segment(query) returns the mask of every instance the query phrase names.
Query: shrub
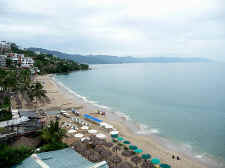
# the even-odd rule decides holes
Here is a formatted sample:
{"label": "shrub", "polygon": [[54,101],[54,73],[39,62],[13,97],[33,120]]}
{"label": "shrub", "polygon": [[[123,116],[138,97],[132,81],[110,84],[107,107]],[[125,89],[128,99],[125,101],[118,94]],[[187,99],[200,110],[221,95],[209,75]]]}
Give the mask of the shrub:
{"label": "shrub", "polygon": [[57,150],[62,149],[67,147],[69,146],[61,142],[56,142],[58,143],[52,143],[44,145],[40,148],[40,152],[45,152]]}
{"label": "shrub", "polygon": [[1,110],[0,113],[0,121],[4,121],[12,119],[12,115],[9,111],[3,110]]}
{"label": "shrub", "polygon": [[26,158],[32,154],[32,148],[24,147],[26,146],[15,147],[11,147],[5,144],[0,144],[0,167],[4,168],[8,168],[23,161]]}

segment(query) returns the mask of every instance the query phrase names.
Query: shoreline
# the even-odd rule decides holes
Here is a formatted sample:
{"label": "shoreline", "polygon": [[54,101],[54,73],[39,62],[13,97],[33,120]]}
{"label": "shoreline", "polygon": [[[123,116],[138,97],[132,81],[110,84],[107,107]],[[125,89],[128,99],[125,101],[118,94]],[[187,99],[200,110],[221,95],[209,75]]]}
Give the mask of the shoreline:
{"label": "shoreline", "polygon": [[[137,132],[139,123],[135,123],[129,120],[127,120],[126,116],[120,116],[114,112],[109,109],[106,110],[105,107],[97,104],[95,102],[89,101],[86,98],[79,95],[75,92],[65,86],[54,78],[54,75],[48,75],[44,76],[39,76],[40,81],[44,81],[45,89],[49,90],[53,90],[55,92],[48,92],[47,94],[51,101],[51,102],[55,101],[55,103],[51,103],[42,107],[47,109],[52,107],[56,107],[64,109],[79,106],[83,106],[82,110],[79,110],[81,114],[85,113],[96,112],[97,109],[104,109],[107,113],[106,117],[98,117],[106,122],[111,124],[120,131],[121,136],[129,140],[133,143],[144,149],[144,152],[149,152],[154,157],[158,157],[162,162],[170,164],[173,167],[186,168],[198,168],[217,167],[218,165],[211,164],[205,163],[199,159],[192,157],[187,154],[176,151],[173,149],[169,149],[165,144],[166,139],[156,135],[152,134],[148,135],[138,134]],[[181,157],[181,160],[173,160],[172,155]],[[60,106],[58,102],[62,103]],[[54,94],[59,96],[53,96]],[[210,163],[213,160],[209,160]]]}

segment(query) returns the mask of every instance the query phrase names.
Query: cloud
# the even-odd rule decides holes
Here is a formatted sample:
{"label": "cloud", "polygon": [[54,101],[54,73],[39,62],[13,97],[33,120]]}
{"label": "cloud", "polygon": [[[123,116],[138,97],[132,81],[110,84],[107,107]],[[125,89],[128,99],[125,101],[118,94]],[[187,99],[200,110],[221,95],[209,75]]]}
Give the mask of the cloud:
{"label": "cloud", "polygon": [[0,29],[1,39],[5,40],[14,41],[25,47],[33,46],[59,50],[72,53],[91,54],[100,53],[123,56],[131,55],[139,57],[154,56],[174,56],[206,57],[216,59],[225,59],[225,51],[224,47],[225,35],[225,14],[224,9],[225,5],[222,0],[172,0],[168,1],[162,0],[144,0],[140,1],[136,0],[131,1],[127,0],[120,1],[114,0],[69,0],[65,1],[55,0],[47,0],[41,3],[39,0],[1,0],[0,5]]}

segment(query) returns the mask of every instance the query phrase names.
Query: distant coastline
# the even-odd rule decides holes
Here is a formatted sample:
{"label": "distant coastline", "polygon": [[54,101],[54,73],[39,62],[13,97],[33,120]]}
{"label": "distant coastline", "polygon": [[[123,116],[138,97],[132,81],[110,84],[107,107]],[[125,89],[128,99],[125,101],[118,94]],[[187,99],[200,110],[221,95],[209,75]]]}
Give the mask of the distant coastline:
{"label": "distant coastline", "polygon": [[51,54],[62,59],[66,59],[75,61],[80,63],[95,64],[113,64],[132,63],[178,63],[176,62],[183,63],[198,63],[203,62],[203,63],[207,62],[211,62],[213,61],[207,58],[193,57],[146,57],[134,57],[130,56],[126,57],[122,57],[107,55],[89,55],[73,54],[69,54],[57,51],[44,49],[40,48],[29,48],[27,49],[34,52],[38,52],[44,54]]}

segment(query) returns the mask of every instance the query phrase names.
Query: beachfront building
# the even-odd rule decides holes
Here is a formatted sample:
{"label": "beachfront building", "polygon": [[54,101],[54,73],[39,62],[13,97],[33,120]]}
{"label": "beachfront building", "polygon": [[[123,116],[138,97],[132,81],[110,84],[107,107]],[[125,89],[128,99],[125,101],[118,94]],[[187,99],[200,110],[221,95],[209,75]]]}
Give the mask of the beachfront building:
{"label": "beachfront building", "polygon": [[8,56],[4,55],[0,55],[0,67],[5,67],[6,65],[6,57]]}
{"label": "beachfront building", "polygon": [[60,168],[108,168],[107,162],[104,161],[99,163],[92,163],[87,160],[71,148],[66,148],[66,149],[48,152],[39,153],[31,155],[32,156],[28,158],[23,161],[22,163],[15,166],[12,167],[14,168]]}

